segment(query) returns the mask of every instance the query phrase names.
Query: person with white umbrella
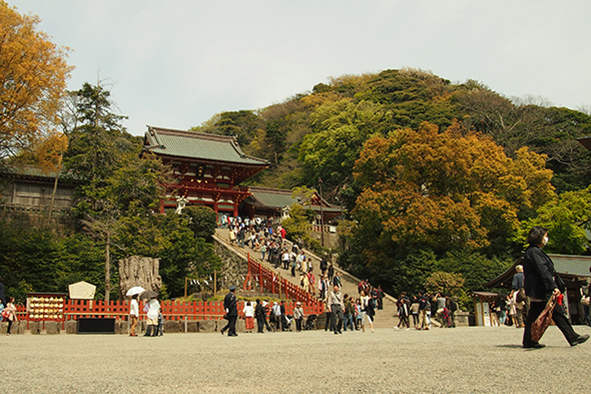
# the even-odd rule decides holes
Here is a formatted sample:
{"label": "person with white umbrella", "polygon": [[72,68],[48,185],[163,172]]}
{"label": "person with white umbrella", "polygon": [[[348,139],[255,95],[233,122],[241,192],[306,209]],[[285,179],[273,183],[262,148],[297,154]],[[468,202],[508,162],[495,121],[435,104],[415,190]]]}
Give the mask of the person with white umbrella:
{"label": "person with white umbrella", "polygon": [[138,324],[139,316],[139,305],[137,300],[139,294],[145,292],[145,289],[139,286],[137,286],[132,288],[127,291],[126,296],[131,296],[132,298],[130,305],[130,319],[131,323],[130,332],[130,336],[137,336],[136,329]]}

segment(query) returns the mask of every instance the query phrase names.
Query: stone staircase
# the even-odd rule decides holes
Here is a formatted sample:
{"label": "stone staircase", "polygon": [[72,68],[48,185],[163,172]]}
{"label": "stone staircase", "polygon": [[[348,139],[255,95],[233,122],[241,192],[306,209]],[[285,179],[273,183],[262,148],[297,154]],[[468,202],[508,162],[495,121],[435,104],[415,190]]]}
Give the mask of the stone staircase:
{"label": "stone staircase", "polygon": [[[249,253],[252,259],[254,259],[290,282],[299,286],[299,274],[296,272],[296,278],[292,277],[289,270],[285,270],[280,267],[277,269],[266,261],[261,260],[261,253],[253,250],[248,246],[240,247],[236,244],[229,241],[228,230],[218,228],[214,235],[214,239],[243,259],[247,259]],[[396,312],[395,299],[389,295],[385,295],[382,310],[376,310],[374,328],[391,328],[398,324],[398,318],[395,316]],[[340,274],[342,285],[342,293],[358,298],[357,285],[362,280],[335,266],[335,271]],[[314,276],[318,279],[321,273],[320,268],[320,258],[308,250],[304,250],[306,256],[312,259]],[[291,247],[291,242],[287,241],[289,249]],[[317,293],[317,284],[315,284],[316,290]]]}

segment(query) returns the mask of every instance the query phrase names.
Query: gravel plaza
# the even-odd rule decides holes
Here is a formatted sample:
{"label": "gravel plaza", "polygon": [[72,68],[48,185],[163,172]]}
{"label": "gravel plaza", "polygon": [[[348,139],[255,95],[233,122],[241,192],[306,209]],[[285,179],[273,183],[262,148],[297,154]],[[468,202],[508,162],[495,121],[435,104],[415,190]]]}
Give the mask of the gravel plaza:
{"label": "gravel plaza", "polygon": [[[513,328],[462,327],[454,329],[433,329],[429,331],[377,329],[375,333],[348,332],[338,335],[322,330],[314,331],[255,334],[242,334],[232,339],[216,333],[198,334],[172,334],[154,338],[117,335],[19,335],[0,336],[2,392],[9,393],[292,393],[588,393],[591,381],[588,368],[591,357],[591,342],[571,348],[556,327],[550,327],[541,341],[548,347],[539,350],[521,349],[522,330]],[[580,334],[591,333],[591,328],[576,325],[575,330]]]}

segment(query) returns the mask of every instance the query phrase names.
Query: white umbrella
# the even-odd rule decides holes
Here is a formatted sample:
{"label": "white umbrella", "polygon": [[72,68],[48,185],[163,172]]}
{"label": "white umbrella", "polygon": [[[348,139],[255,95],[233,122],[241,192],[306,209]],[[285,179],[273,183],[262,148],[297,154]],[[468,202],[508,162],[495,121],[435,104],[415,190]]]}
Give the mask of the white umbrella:
{"label": "white umbrella", "polygon": [[146,290],[140,286],[136,286],[131,288],[127,291],[126,296],[133,296],[145,292]]}

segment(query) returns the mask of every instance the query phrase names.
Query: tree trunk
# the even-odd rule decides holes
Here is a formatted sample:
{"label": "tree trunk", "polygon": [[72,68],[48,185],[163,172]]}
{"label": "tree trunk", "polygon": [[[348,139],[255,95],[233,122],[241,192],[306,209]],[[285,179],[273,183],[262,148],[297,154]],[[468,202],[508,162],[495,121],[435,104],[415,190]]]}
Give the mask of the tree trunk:
{"label": "tree trunk", "polygon": [[48,223],[51,219],[51,217],[54,204],[55,196],[57,190],[58,180],[61,170],[62,157],[60,154],[59,158],[59,162],[57,168],[57,172],[55,177],[53,189],[51,197],[50,205],[48,215]]}
{"label": "tree trunk", "polygon": [[106,304],[110,302],[110,293],[111,289],[110,276],[110,235],[108,232],[107,235],[105,249],[105,295],[104,299]]}

